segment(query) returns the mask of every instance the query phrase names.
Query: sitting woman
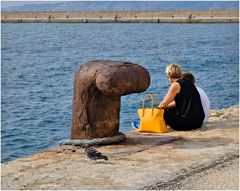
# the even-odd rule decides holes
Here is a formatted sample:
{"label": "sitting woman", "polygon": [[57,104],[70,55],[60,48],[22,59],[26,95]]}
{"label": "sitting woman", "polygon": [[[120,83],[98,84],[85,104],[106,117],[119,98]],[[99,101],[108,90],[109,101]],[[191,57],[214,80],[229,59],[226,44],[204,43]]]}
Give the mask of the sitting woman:
{"label": "sitting woman", "polygon": [[205,116],[203,108],[201,102],[200,96],[194,84],[189,81],[190,80],[181,79],[182,74],[182,70],[180,65],[176,64],[170,64],[166,69],[166,73],[171,85],[163,101],[159,104],[159,108],[164,108],[164,117],[166,124],[175,130],[184,131],[196,129],[201,127]]}

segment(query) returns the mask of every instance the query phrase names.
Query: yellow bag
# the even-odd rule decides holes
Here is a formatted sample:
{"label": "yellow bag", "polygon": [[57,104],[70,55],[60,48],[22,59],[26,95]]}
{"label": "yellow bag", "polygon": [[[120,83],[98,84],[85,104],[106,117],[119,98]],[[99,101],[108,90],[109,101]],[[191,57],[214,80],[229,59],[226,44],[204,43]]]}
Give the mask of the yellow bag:
{"label": "yellow bag", "polygon": [[[142,108],[140,109],[138,109],[138,113],[140,120],[140,124],[138,132],[139,131],[159,133],[162,133],[168,131],[165,121],[163,117],[164,111],[164,109],[159,109],[158,106],[158,98],[156,94],[146,94],[144,97],[142,104]],[[149,108],[144,108],[144,103],[145,103],[147,96],[149,99]],[[156,108],[154,108],[154,96],[156,99]],[[150,105],[150,99],[151,101],[151,108]]]}

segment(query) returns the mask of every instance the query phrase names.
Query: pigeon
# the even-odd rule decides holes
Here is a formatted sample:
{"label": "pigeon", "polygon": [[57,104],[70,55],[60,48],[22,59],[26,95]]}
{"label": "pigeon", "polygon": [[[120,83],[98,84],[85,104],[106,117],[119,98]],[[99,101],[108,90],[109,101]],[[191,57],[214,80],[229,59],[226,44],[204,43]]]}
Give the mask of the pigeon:
{"label": "pigeon", "polygon": [[95,161],[99,159],[109,160],[108,159],[108,157],[104,155],[103,154],[92,147],[90,146],[91,147],[86,147],[85,152],[87,155],[91,160],[95,160]]}

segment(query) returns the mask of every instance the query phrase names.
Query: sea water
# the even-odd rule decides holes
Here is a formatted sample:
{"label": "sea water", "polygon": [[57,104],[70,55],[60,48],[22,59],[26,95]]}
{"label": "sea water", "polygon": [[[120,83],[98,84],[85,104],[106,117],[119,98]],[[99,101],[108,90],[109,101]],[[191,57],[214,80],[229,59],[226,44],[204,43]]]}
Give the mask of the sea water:
{"label": "sea water", "polygon": [[165,74],[165,67],[170,63],[180,63],[184,71],[190,71],[196,76],[196,85],[204,89],[209,97],[212,109],[226,108],[238,103],[239,97],[238,89],[239,81],[239,35],[238,24],[52,24],[1,24],[1,158],[3,163],[21,157],[28,156],[56,145],[60,140],[70,138],[73,88],[74,76],[75,71],[81,64],[91,60],[101,59],[127,61],[141,65],[149,71],[151,78],[151,86],[143,93],[127,95],[121,98],[120,128],[122,132],[131,130],[131,120],[138,119],[137,110],[141,105],[144,93],[156,93],[161,101],[170,85]]}

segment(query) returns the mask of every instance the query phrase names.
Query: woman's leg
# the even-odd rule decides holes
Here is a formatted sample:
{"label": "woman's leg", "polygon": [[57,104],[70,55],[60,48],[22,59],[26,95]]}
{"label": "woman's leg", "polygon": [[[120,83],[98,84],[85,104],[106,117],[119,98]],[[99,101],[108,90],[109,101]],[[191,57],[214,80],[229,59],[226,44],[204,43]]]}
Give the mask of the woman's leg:
{"label": "woman's leg", "polygon": [[202,125],[201,121],[198,122],[195,120],[184,119],[178,116],[175,108],[171,109],[165,109],[164,114],[164,119],[167,125],[169,125],[172,129],[180,131],[185,131],[197,129],[201,127]]}
{"label": "woman's leg", "polygon": [[178,130],[179,130],[179,126],[180,120],[178,116],[177,115],[177,110],[174,108],[170,108],[172,109],[165,109],[164,112],[164,117],[165,123],[173,129]]}

